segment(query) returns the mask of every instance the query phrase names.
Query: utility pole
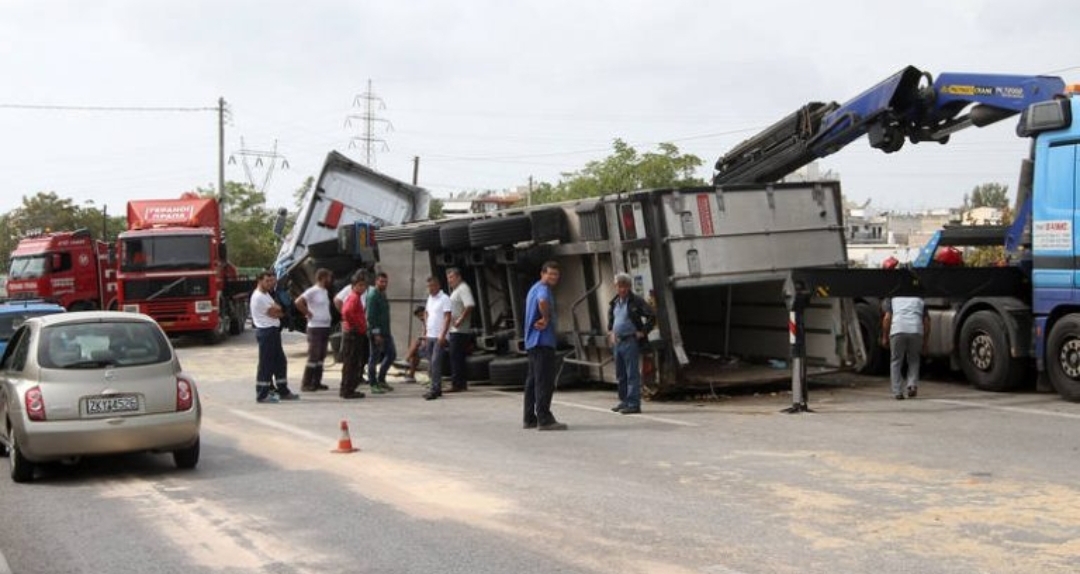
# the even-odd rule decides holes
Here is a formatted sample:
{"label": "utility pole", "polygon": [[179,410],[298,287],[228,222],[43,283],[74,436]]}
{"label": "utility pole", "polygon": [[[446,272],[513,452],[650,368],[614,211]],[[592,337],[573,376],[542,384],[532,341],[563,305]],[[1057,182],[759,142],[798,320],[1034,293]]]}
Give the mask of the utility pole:
{"label": "utility pole", "polygon": [[418,185],[418,176],[419,164],[420,160],[419,156],[414,156],[413,167],[413,172],[412,183],[414,186]]}
{"label": "utility pole", "polygon": [[533,177],[531,174],[528,181],[527,200],[527,206],[531,206],[531,196],[533,192]]}
{"label": "utility pole", "polygon": [[[265,193],[279,160],[283,169],[289,169],[287,158],[277,152],[277,140],[274,140],[273,150],[256,150],[247,148],[243,137],[241,137],[241,149],[234,153],[241,157],[241,161],[250,185],[260,193]],[[256,184],[252,168],[248,160],[255,157],[254,167],[258,168],[263,167],[264,158],[268,163],[261,186]],[[230,156],[229,163],[236,164],[235,156]]]}
{"label": "utility pole", "polygon": [[371,168],[375,167],[375,157],[376,147],[380,147],[385,151],[390,151],[386,141],[374,136],[374,125],[379,122],[388,130],[392,130],[392,125],[387,119],[376,117],[376,106],[380,109],[385,109],[385,104],[382,99],[375,95],[372,89],[372,82],[369,78],[367,85],[367,91],[354,97],[353,107],[362,109],[361,113],[348,115],[345,122],[346,127],[351,127],[353,119],[362,121],[362,135],[352,137],[349,144],[350,149],[355,148],[359,141],[364,150],[365,165]]}
{"label": "utility pole", "polygon": [[225,213],[224,204],[225,206],[224,148],[225,136],[224,131],[226,103],[223,97],[219,97],[218,104],[218,136],[219,142],[218,158],[219,162],[218,179],[218,216],[222,231],[221,242],[225,243],[224,230]]}

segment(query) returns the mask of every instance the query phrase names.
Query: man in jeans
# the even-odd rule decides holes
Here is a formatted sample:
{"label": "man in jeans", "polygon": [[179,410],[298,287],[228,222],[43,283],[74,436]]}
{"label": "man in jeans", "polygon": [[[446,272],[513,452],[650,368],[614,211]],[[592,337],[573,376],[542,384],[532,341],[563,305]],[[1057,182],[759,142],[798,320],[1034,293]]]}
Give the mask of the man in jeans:
{"label": "man in jeans", "polygon": [[639,361],[641,345],[647,341],[647,337],[654,324],[654,314],[651,308],[643,298],[632,292],[632,277],[625,273],[618,273],[615,278],[616,295],[609,304],[608,321],[609,341],[613,349],[618,385],[619,403],[610,410],[624,414],[641,414],[641,377]]}
{"label": "man in jeans", "polygon": [[426,322],[426,338],[425,343],[429,364],[429,374],[432,388],[422,396],[426,400],[434,400],[442,396],[442,388],[441,384],[443,365],[442,365],[444,350],[447,346],[447,338],[451,317],[451,307],[450,298],[441,289],[440,282],[432,275],[427,280],[429,295],[425,306]]}

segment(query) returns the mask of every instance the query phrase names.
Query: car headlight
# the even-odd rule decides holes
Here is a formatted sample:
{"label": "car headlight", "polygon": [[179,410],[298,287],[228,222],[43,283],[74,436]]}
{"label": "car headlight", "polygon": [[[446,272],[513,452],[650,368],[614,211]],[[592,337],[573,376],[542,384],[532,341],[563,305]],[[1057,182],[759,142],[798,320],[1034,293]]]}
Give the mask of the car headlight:
{"label": "car headlight", "polygon": [[195,302],[195,309],[196,313],[201,314],[207,314],[212,312],[213,308],[212,302],[208,300],[203,300]]}
{"label": "car headlight", "polygon": [[139,306],[136,304],[124,304],[122,310],[122,311],[132,313],[139,313]]}

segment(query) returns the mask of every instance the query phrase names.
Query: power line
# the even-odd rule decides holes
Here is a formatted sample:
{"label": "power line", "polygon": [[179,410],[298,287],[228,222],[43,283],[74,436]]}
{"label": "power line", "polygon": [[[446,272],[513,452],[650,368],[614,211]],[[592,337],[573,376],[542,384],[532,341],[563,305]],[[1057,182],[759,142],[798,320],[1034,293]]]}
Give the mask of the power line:
{"label": "power line", "polygon": [[382,99],[375,95],[372,89],[372,82],[369,78],[366,92],[358,95],[354,98],[353,106],[358,108],[363,101],[363,112],[359,114],[353,114],[346,117],[346,127],[351,126],[351,119],[358,119],[363,121],[362,130],[362,135],[353,137],[349,144],[350,148],[354,148],[357,141],[362,142],[365,153],[365,166],[375,169],[375,147],[381,147],[385,152],[390,150],[385,140],[374,136],[374,123],[381,123],[388,129],[392,129],[392,125],[388,120],[375,116],[375,109],[377,102],[379,109],[385,109],[385,104]]}
{"label": "power line", "polygon": [[218,107],[170,107],[148,106],[81,106],[36,104],[0,103],[0,108],[9,109],[42,110],[77,111],[133,112],[193,112],[218,111]]}

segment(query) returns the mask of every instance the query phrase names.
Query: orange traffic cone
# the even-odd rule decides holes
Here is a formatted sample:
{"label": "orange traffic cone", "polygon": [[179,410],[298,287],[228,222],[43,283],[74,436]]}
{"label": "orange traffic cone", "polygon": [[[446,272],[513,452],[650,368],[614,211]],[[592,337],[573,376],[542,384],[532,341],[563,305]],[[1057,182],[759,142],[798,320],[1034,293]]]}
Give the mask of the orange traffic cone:
{"label": "orange traffic cone", "polygon": [[360,449],[354,447],[351,440],[347,421],[343,419],[340,424],[341,435],[339,439],[337,448],[331,451],[333,453],[350,453],[358,451]]}

